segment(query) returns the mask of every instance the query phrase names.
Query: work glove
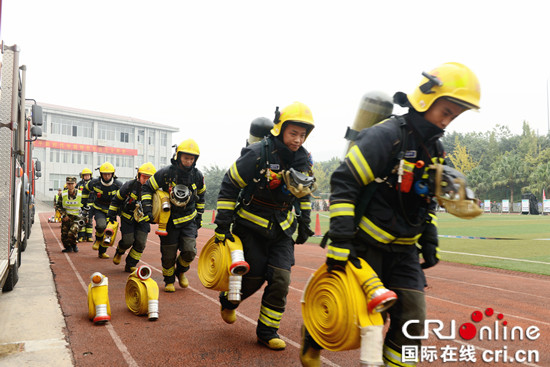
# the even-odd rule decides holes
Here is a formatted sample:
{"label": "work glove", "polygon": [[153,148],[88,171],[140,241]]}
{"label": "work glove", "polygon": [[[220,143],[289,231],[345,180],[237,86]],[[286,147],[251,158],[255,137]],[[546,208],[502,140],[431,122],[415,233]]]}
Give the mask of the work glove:
{"label": "work glove", "polygon": [[350,256],[350,248],[353,246],[349,243],[343,242],[333,242],[328,245],[328,250],[326,259],[327,271],[331,272],[335,270],[345,271],[345,267],[348,260]]}
{"label": "work glove", "polygon": [[429,223],[424,231],[418,241],[419,249],[423,257],[424,261],[421,265],[422,269],[426,269],[435,266],[439,261],[438,237],[437,233],[437,229],[435,225],[431,223]]}
{"label": "work glove", "polygon": [[199,214],[195,217],[195,221],[197,228],[197,230],[201,228],[202,226],[202,216],[203,215]]}
{"label": "work glove", "polygon": [[153,215],[152,211],[144,211],[144,214],[141,220],[142,221],[148,223],[154,223],[153,220]]}
{"label": "work glove", "polygon": [[217,243],[224,242],[227,238],[227,240],[234,241],[234,238],[230,230],[230,226],[221,226],[219,224],[215,230],[215,243]]}
{"label": "work glove", "polygon": [[298,226],[298,233],[297,237],[295,241],[296,244],[304,244],[310,236],[314,235],[314,231],[311,230],[308,224],[302,223],[301,222]]}

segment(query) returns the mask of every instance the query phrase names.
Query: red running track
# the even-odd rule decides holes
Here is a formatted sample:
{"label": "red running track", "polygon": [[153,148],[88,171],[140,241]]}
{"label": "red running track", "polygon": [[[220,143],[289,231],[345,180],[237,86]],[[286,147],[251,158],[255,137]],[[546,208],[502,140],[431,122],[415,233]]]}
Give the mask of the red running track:
{"label": "red running track", "polygon": [[[40,213],[40,219],[60,302],[67,326],[66,334],[77,366],[237,366],[300,366],[299,353],[301,315],[300,298],[309,276],[324,262],[325,250],[314,244],[297,245],[295,249],[296,258],[286,312],[281,323],[280,335],[288,343],[285,351],[272,351],[257,343],[255,335],[256,321],[259,313],[261,292],[257,293],[242,303],[238,309],[236,324],[226,325],[219,315],[217,292],[204,288],[198,279],[197,270],[198,261],[193,262],[187,275],[191,284],[186,290],[176,286],[176,293],[164,293],[161,273],[159,240],[152,230],[141,262],[153,268],[153,278],[160,286],[159,304],[160,314],[158,321],[151,322],[145,317],[136,316],[127,309],[124,291],[128,274],[124,272],[124,262],[117,266],[109,259],[99,259],[89,243],[79,243],[80,253],[61,253],[60,224],[46,222],[51,213]],[[550,277],[453,264],[444,262],[426,271],[429,285],[427,289],[428,318],[442,324],[441,335],[448,338],[440,340],[431,331],[424,342],[426,359],[418,366],[442,366],[503,365],[550,366]],[[87,287],[90,275],[97,270],[109,277],[109,296],[112,314],[111,322],[101,326],[92,325],[87,316]],[[323,366],[359,366],[359,350],[343,352],[322,351]],[[197,239],[198,255],[204,243],[214,234],[212,229],[201,228]],[[473,338],[463,339],[458,332],[464,323],[471,323],[477,331]],[[515,357],[527,361],[530,351],[538,352],[538,361],[520,363],[509,359]],[[479,329],[491,329],[490,341],[486,330],[480,341]],[[472,321],[472,315],[477,310],[482,319],[478,322]],[[498,325],[498,339],[494,333],[496,320]],[[533,340],[528,340],[525,333],[528,329]],[[518,333],[522,329],[524,340],[519,340]],[[510,340],[512,328],[515,328],[514,340]],[[490,317],[486,313],[489,308],[494,312]],[[112,259],[114,248],[107,251]],[[475,358],[476,362],[467,362],[468,358]],[[471,328],[463,331],[465,336]]]}

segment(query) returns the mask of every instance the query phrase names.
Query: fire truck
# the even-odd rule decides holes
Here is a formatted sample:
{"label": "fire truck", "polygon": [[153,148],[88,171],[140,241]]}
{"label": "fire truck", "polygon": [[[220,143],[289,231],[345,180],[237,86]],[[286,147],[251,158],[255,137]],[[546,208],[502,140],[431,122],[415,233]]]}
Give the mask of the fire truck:
{"label": "fire truck", "polygon": [[1,42],[0,49],[2,53],[0,111],[0,264],[0,288],[4,291],[12,291],[18,280],[18,269],[21,264],[21,253],[25,250],[34,220],[34,181],[40,177],[41,166],[39,161],[32,159],[32,142],[42,135],[42,108],[35,103],[26,108],[25,92],[26,72],[26,65],[19,65],[19,49],[17,45],[8,46]]}

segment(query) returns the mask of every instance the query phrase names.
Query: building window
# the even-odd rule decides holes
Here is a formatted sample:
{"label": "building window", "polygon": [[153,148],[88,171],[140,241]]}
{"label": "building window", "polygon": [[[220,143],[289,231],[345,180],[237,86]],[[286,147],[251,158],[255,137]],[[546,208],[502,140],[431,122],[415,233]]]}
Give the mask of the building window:
{"label": "building window", "polygon": [[93,120],[73,117],[55,114],[51,114],[51,126],[50,130],[52,134],[66,135],[76,137],[93,138]]}
{"label": "building window", "polygon": [[98,126],[98,138],[102,140],[117,141],[128,143],[134,140],[134,135],[133,128],[128,127],[119,125],[100,123]]}
{"label": "building window", "polygon": [[155,143],[155,131],[150,130],[149,133],[149,145],[154,145]]}
{"label": "building window", "polygon": [[161,132],[160,135],[160,144],[161,146],[166,147],[168,146],[167,137],[167,133],[165,132]]}
{"label": "building window", "polygon": [[139,130],[138,133],[137,138],[137,142],[143,144],[145,140],[145,130]]}
{"label": "building window", "polygon": [[59,163],[60,159],[60,151],[57,149],[51,149],[50,152],[50,162],[57,163]]}

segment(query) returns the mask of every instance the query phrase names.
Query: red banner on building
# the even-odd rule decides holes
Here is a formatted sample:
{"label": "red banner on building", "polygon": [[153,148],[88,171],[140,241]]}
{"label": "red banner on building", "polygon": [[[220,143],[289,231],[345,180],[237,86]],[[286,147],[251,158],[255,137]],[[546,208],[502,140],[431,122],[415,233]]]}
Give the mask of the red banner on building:
{"label": "red banner on building", "polygon": [[54,141],[41,140],[37,140],[33,143],[35,147],[69,150],[77,151],[94,152],[100,153],[121,155],[136,156],[138,152],[137,149],[128,149],[122,148],[91,145],[75,143],[60,142]]}

